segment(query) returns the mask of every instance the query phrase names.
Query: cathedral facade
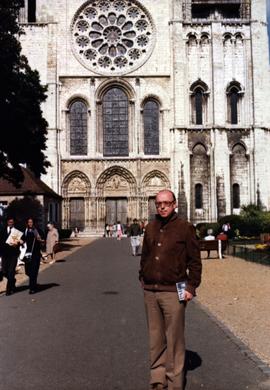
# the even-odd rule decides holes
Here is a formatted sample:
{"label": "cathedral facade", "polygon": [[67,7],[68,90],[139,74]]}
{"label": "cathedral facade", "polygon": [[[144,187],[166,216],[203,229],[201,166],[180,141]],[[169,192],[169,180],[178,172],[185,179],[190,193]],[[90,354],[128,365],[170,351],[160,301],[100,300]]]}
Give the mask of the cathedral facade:
{"label": "cathedral facade", "polygon": [[23,50],[31,66],[39,71],[42,83],[48,85],[47,100],[43,107],[44,115],[48,122],[47,154],[52,165],[43,179],[51,188],[63,197],[62,226],[68,228],[77,227],[90,233],[102,232],[106,223],[127,222],[134,218],[149,220],[155,213],[154,196],[160,189],[171,188],[177,196],[179,214],[195,223],[206,221],[212,222],[225,215],[239,212],[242,205],[256,202],[270,210],[270,171],[267,167],[269,160],[270,141],[269,104],[269,66],[265,0],[86,0],[28,0],[20,11],[20,21],[26,33],[20,37]]}

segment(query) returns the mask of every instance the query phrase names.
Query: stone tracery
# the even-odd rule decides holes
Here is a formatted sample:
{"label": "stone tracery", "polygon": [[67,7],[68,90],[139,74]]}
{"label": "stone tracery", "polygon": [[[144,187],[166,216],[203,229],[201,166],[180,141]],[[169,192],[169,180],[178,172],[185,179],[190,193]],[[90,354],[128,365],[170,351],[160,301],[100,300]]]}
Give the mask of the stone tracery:
{"label": "stone tracery", "polygon": [[137,68],[146,61],[153,49],[155,32],[154,24],[150,15],[143,6],[142,6],[135,0],[127,2],[120,0],[107,1],[105,0],[90,0],[80,8],[74,18],[72,25],[72,41],[75,54],[81,63],[82,63],[88,68],[98,73],[105,74],[113,74],[117,75],[126,73]]}
{"label": "stone tracery", "polygon": [[97,180],[96,187],[97,194],[100,196],[104,196],[104,192],[117,192],[118,190],[123,191],[127,194],[131,195],[136,193],[137,184],[135,179],[131,172],[127,169],[120,166],[112,166],[104,171]]}
{"label": "stone tracery", "polygon": [[144,195],[146,195],[151,196],[149,195],[155,196],[157,193],[159,191],[166,188],[170,188],[170,183],[168,177],[162,172],[158,170],[153,170],[148,173],[145,176],[142,181],[142,191]]}
{"label": "stone tracery", "polygon": [[82,172],[77,170],[71,172],[64,178],[62,186],[62,191],[64,196],[68,196],[72,195],[83,194],[86,196],[90,195],[91,188],[91,184],[88,177]]}

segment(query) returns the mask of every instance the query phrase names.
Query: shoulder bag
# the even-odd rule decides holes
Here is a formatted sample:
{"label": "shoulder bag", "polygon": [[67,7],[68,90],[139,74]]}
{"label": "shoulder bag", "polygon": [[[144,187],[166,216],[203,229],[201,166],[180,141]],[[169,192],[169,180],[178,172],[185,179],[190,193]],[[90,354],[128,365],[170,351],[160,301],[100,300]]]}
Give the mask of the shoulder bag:
{"label": "shoulder bag", "polygon": [[30,263],[32,260],[32,256],[35,243],[36,239],[37,238],[34,238],[32,246],[31,252],[26,252],[22,260],[25,264],[26,264]]}

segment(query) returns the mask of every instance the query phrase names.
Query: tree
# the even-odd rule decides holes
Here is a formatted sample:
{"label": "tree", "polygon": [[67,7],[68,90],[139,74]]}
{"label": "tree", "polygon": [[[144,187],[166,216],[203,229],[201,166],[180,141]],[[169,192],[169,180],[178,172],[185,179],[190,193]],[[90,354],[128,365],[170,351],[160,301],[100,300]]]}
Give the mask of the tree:
{"label": "tree", "polygon": [[245,205],[241,207],[241,215],[246,218],[258,217],[263,213],[263,209],[262,206],[251,203],[252,204]]}
{"label": "tree", "polygon": [[50,165],[44,154],[46,147],[47,124],[46,120],[42,117],[41,105],[46,99],[46,88],[40,84],[39,74],[36,70],[32,70],[28,63],[27,58],[21,54],[21,46],[18,40],[23,31],[18,22],[19,9],[23,6],[24,0],[1,0],[0,7],[0,121],[1,125],[0,146],[0,175],[17,186],[22,181],[23,177],[20,164],[25,164],[37,177],[42,173],[46,173],[46,168]]}
{"label": "tree", "polygon": [[24,230],[25,226],[26,219],[31,217],[37,222],[39,226],[43,226],[43,221],[45,212],[44,208],[40,202],[36,197],[32,196],[25,196],[21,199],[16,198],[9,204],[5,211],[5,217],[9,215],[15,217],[16,221],[16,225],[19,229]]}

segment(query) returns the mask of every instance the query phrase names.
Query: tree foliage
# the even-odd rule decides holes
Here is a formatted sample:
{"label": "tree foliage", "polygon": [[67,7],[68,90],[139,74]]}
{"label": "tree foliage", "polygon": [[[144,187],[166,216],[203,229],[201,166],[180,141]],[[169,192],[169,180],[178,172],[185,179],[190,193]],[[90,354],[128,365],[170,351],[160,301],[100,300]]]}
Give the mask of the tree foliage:
{"label": "tree foliage", "polygon": [[41,85],[39,75],[36,70],[32,70],[28,63],[27,58],[21,54],[21,46],[18,38],[23,32],[18,23],[19,8],[25,3],[21,0],[1,0],[0,7],[0,116],[1,123],[0,150],[0,175],[16,185],[21,182],[23,177],[20,164],[26,164],[33,172],[37,177],[42,173],[46,173],[46,168],[50,165],[45,156],[47,128],[47,121],[42,117],[41,105],[46,99],[46,87]]}
{"label": "tree foliage", "polygon": [[251,203],[252,204],[245,205],[241,207],[241,215],[246,218],[258,217],[259,216],[263,214],[263,210],[262,206]]}
{"label": "tree foliage", "polygon": [[34,219],[37,224],[42,227],[44,212],[44,208],[38,199],[34,197],[28,196],[23,197],[25,198],[20,199],[16,198],[10,203],[5,211],[5,217],[10,216],[15,217],[16,225],[19,229],[23,230],[25,226],[26,220],[30,217]]}

